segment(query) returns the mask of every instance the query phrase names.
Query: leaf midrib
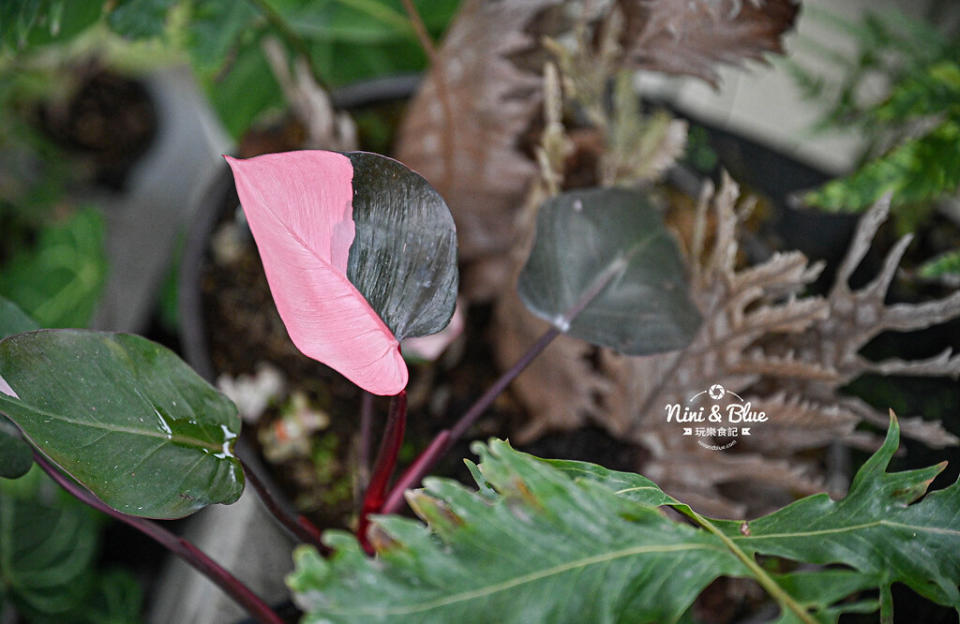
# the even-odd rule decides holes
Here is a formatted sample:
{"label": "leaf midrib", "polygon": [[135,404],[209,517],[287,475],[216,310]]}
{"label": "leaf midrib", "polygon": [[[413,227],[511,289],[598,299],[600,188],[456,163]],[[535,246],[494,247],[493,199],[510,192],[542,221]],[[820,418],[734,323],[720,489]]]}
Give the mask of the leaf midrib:
{"label": "leaf midrib", "polygon": [[24,409],[41,416],[50,418],[57,421],[73,425],[108,431],[112,433],[122,433],[165,440],[173,444],[204,449],[219,453],[223,450],[221,445],[212,444],[195,438],[174,433],[168,434],[161,432],[92,421],[79,420],[60,415],[31,405],[23,401],[6,396],[0,393],[0,406],[7,404],[16,409]]}
{"label": "leaf midrib", "polygon": [[689,550],[711,550],[726,554],[726,550],[706,544],[676,544],[672,545],[649,545],[631,547],[588,557],[534,572],[522,575],[482,588],[454,594],[422,603],[393,608],[373,607],[346,610],[333,608],[324,609],[325,613],[340,615],[407,615],[431,610],[492,595],[515,587],[574,570],[605,563],[618,559],[642,554],[674,552]]}
{"label": "leaf midrib", "polygon": [[913,525],[881,519],[866,523],[831,529],[823,529],[819,530],[744,536],[733,537],[734,541],[746,541],[762,539],[771,539],[796,538],[841,533],[865,529],[877,526],[887,526],[923,532],[950,535],[960,537],[960,530],[938,527],[930,527],[919,525]]}

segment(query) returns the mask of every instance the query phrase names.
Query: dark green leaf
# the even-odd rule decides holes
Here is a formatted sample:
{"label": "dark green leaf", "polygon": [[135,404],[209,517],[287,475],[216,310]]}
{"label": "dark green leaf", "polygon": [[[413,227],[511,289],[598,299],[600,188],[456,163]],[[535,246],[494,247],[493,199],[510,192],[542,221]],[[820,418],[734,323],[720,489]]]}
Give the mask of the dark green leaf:
{"label": "dark green leaf", "polygon": [[541,206],[538,216],[535,245],[518,281],[519,293],[526,306],[534,313],[570,335],[632,355],[640,355],[682,348],[689,343],[701,323],[699,312],[689,298],[684,265],[674,240],[665,227],[658,212],[644,195],[634,191],[610,188],[568,192],[550,199]]}
{"label": "dark green leaf", "polygon": [[[934,602],[960,609],[960,482],[926,495],[928,485],[944,466],[888,474],[885,470],[899,443],[899,426],[893,418],[885,444],[859,471],[845,500],[832,501],[825,493],[805,498],[771,515],[748,522],[709,520],[662,492],[649,479],[580,462],[538,460],[497,441],[475,446],[483,461],[472,469],[482,487],[478,493],[448,480],[427,479],[424,490],[408,493],[410,505],[427,526],[397,517],[377,517],[371,536],[378,557],[368,559],[352,536],[328,531],[324,540],[336,549],[332,557],[323,561],[311,547],[297,551],[297,570],[288,580],[309,623],[378,622],[571,622],[676,622],[702,590],[718,575],[746,576],[758,580],[781,604],[779,623],[836,622],[841,614],[881,611],[892,622],[891,584],[900,581]],[[775,565],[778,557],[815,566],[785,574],[771,574],[756,564],[759,554]],[[670,505],[702,526],[699,530],[659,512],[660,505]],[[858,592],[880,589],[881,601]]]}
{"label": "dark green leaf", "polygon": [[[32,457],[32,451],[28,444],[22,440],[16,427],[4,417],[0,415],[0,477],[11,479],[17,478],[25,474],[30,468],[33,462]],[[38,325],[10,301],[0,297],[0,340],[12,335],[39,329]],[[0,392],[2,392],[3,380],[0,376]]]}
{"label": "dark green leaf", "polygon": [[15,479],[20,477],[28,472],[33,463],[32,451],[29,445],[20,438],[15,426],[5,418],[0,417],[0,478]]}
{"label": "dark green leaf", "polygon": [[451,213],[440,195],[420,176],[396,161],[376,154],[355,152],[348,154],[354,168],[353,218],[356,224],[356,236],[350,249],[347,276],[399,340],[436,333],[447,325],[454,311],[458,286],[457,249],[456,230]]}
{"label": "dark green leaf", "polygon": [[156,37],[162,34],[166,28],[167,18],[171,8],[178,0],[122,0],[113,8],[108,17],[107,21],[112,30],[126,38],[135,40]]}
{"label": "dark green leaf", "polygon": [[960,481],[944,489],[927,493],[930,483],[946,466],[946,462],[922,469],[891,473],[885,472],[899,445],[899,424],[893,419],[884,444],[858,471],[844,500],[833,501],[825,494],[810,496],[769,515],[749,523],[749,536],[741,535],[739,523],[718,521],[717,525],[748,553],[763,553],[816,564],[842,563],[881,580],[880,591],[888,591],[893,582],[902,582],[918,593],[939,604],[960,608],[960,524]]}
{"label": "dark green leaf", "polygon": [[16,423],[35,446],[112,508],[134,515],[158,518],[179,518],[212,503],[236,501],[243,489],[243,472],[231,450],[241,425],[234,405],[197,375],[170,350],[138,336],[75,330],[43,330],[14,336],[0,342],[0,374],[20,397],[20,401],[0,394],[0,410]]}

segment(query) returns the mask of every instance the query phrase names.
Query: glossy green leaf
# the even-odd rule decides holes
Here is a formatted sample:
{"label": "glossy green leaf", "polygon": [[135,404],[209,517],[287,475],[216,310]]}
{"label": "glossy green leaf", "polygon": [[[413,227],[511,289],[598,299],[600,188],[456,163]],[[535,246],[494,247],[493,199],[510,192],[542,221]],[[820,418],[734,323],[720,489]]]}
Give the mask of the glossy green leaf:
{"label": "glossy green leaf", "polygon": [[[0,477],[12,479],[25,475],[33,463],[31,447],[20,438],[19,432],[13,424],[4,417],[0,415]],[[12,335],[39,329],[38,325],[10,301],[0,297],[0,340]],[[0,392],[3,392],[3,380],[0,376]]]}
{"label": "glossy green leaf", "polygon": [[[371,537],[378,557],[367,558],[352,536],[328,531],[324,540],[336,550],[328,561],[306,546],[296,552],[297,570],[287,579],[309,623],[392,622],[565,622],[675,623],[717,575],[755,578],[782,606],[778,624],[837,622],[840,614],[880,612],[892,622],[891,584],[900,581],[936,603],[960,609],[960,482],[921,498],[942,466],[896,473],[885,472],[899,442],[899,426],[893,418],[885,444],[859,471],[845,500],[833,501],[824,493],[806,498],[750,523],[707,519],[661,491],[650,479],[579,462],[541,460],[514,450],[501,441],[475,446],[483,461],[471,469],[481,487],[475,492],[447,479],[427,479],[424,490],[407,493],[412,508],[427,525],[397,517],[377,517]],[[807,569],[780,575],[757,566],[757,555],[811,564]],[[661,513],[661,505],[668,505],[694,519],[699,529]]]}
{"label": "glossy green leaf", "polygon": [[14,421],[35,446],[112,508],[134,515],[157,518],[183,517],[211,503],[233,503],[243,490],[243,472],[231,449],[241,426],[234,404],[197,375],[170,350],[138,336],[77,330],[44,330],[13,336],[0,342],[0,374],[21,399],[0,395],[0,411]]}
{"label": "glossy green leaf", "polygon": [[456,230],[452,216],[444,200],[424,179],[395,160],[371,153],[355,152],[347,154],[353,166],[353,216],[356,226],[356,235],[350,248],[347,277],[364,296],[398,340],[437,333],[449,323],[455,307],[458,285],[457,248]]}
{"label": "glossy green leaf", "polygon": [[700,314],[689,298],[683,261],[674,240],[664,225],[659,213],[642,193],[623,189],[610,188],[573,191],[552,198],[542,205],[537,218],[536,239],[532,252],[519,278],[518,287],[521,298],[532,312],[570,335],[632,355],[640,355],[683,348],[691,341],[700,323]]}

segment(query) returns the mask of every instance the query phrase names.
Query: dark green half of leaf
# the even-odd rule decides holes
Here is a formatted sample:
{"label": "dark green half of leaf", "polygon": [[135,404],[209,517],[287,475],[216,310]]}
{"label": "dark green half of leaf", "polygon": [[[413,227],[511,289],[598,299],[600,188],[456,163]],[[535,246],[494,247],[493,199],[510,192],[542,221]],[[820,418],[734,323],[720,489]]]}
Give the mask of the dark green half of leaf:
{"label": "dark green half of leaf", "polygon": [[0,415],[0,478],[14,479],[22,476],[28,472],[33,462],[32,451],[29,445],[20,438],[15,426],[8,420]]}
{"label": "dark green half of leaf", "polygon": [[244,481],[241,465],[231,451],[241,425],[234,404],[196,374],[171,351],[139,336],[78,330],[43,330],[15,335],[0,342],[0,374],[21,398],[0,395],[0,411],[14,421],[37,448],[111,507],[128,514],[156,518],[183,517],[211,503],[231,503],[241,495]]}
{"label": "dark green half of leaf", "polygon": [[454,310],[458,287],[456,228],[451,213],[441,196],[423,178],[395,160],[365,152],[347,153],[354,167],[353,217],[356,224],[356,236],[350,249],[347,275],[398,339],[432,334],[440,331],[448,324]]}
{"label": "dark green half of leaf", "polygon": [[632,355],[640,355],[683,348],[691,341],[700,324],[700,313],[689,298],[684,263],[674,240],[664,225],[658,212],[643,193],[612,188],[572,191],[550,199],[541,206],[538,216],[534,248],[519,278],[518,287],[521,298],[532,312],[570,335]]}
{"label": "dark green half of leaf", "polygon": [[[0,477],[13,479],[24,475],[29,469],[32,464],[32,451],[29,445],[21,439],[15,426],[2,416],[0,416]],[[18,307],[7,299],[0,297],[0,340],[12,335],[39,329],[39,326]]]}

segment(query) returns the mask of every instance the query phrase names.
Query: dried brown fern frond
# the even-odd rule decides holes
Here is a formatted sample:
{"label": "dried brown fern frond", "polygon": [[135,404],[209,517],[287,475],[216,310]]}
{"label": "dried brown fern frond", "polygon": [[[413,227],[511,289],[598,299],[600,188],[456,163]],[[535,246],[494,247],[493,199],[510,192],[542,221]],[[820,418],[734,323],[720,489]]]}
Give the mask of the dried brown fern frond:
{"label": "dried brown fern frond", "polygon": [[[701,201],[690,250],[692,271],[691,293],[705,320],[691,344],[681,351],[643,357],[627,357],[568,339],[518,380],[514,390],[525,404],[537,407],[524,434],[532,436],[554,428],[573,428],[589,421],[601,424],[616,435],[630,437],[650,450],[653,458],[641,469],[676,494],[714,500],[716,512],[743,512],[742,501],[721,486],[743,480],[804,495],[820,487],[817,467],[809,462],[809,451],[840,442],[860,448],[876,443],[871,433],[855,429],[863,421],[882,424],[884,417],[858,399],[841,395],[839,388],[858,375],[868,372],[952,376],[960,375],[960,359],[947,352],[925,360],[871,362],[858,352],[875,335],[888,329],[920,329],[960,315],[960,292],[934,303],[885,305],[884,297],[908,238],[894,246],[877,278],[856,292],[848,286],[849,277],[863,258],[888,209],[878,204],[862,218],[834,286],[826,297],[804,296],[803,290],[819,276],[821,265],[811,265],[800,252],[778,253],[756,266],[737,268],[738,188],[728,177],[717,194],[708,189]],[[683,403],[714,384],[720,384],[770,416],[768,421],[754,428],[753,435],[740,438],[735,449],[724,451],[705,449],[664,416],[666,405]],[[931,445],[955,444],[959,440],[936,423],[915,418],[904,421],[904,433]],[[513,327],[503,340],[515,342],[533,327],[518,325],[516,303],[505,300],[499,318],[512,318]],[[705,227],[708,215],[716,225],[710,250],[704,250]],[[559,396],[545,392],[562,384]]]}
{"label": "dried brown fern frond", "polygon": [[[561,42],[604,43],[603,49],[591,50],[593,59],[608,59],[603,68],[593,66],[583,73],[602,86],[623,69],[643,69],[691,75],[713,80],[712,64],[759,57],[765,51],[778,51],[782,34],[792,26],[797,7],[792,0],[752,0],[740,7],[738,0],[631,0],[609,1],[529,0],[466,0],[448,31],[438,58],[403,120],[396,156],[429,180],[447,200],[458,224],[461,259],[469,263],[464,282],[470,299],[492,299],[505,285],[512,271],[503,258],[523,237],[514,221],[537,170],[529,138],[538,136],[543,67],[551,58],[541,43],[548,39]],[[621,27],[612,47],[608,37],[573,36],[578,29],[594,33],[616,23],[619,14]],[[677,125],[662,125],[673,146],[680,145]]]}

